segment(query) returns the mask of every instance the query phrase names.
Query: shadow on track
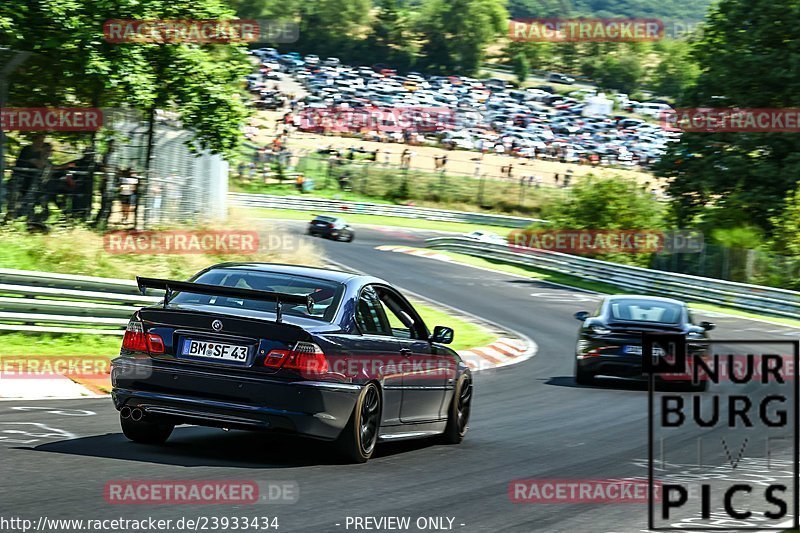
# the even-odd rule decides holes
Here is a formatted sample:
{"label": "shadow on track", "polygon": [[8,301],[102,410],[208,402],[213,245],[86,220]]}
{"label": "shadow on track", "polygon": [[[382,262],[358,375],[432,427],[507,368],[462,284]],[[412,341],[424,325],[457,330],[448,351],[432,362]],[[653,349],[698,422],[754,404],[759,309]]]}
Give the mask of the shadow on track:
{"label": "shadow on track", "polygon": [[[234,468],[277,469],[313,466],[345,464],[335,451],[330,443],[288,436],[234,430],[227,432],[206,428],[185,426],[177,428],[166,444],[159,446],[137,444],[129,441],[120,433],[112,433],[45,444],[31,448],[18,448],[44,452],[125,460],[188,467],[209,466]],[[430,447],[438,443],[432,439],[415,440],[379,444],[371,461]]]}
{"label": "shadow on track", "polygon": [[[581,385],[576,383],[574,377],[570,376],[555,376],[544,381],[545,385],[579,389],[592,389],[647,392],[648,386],[647,381],[609,378],[596,378],[593,384],[587,385]],[[693,392],[685,385],[670,383],[660,382],[656,381],[656,391],[685,392]]]}

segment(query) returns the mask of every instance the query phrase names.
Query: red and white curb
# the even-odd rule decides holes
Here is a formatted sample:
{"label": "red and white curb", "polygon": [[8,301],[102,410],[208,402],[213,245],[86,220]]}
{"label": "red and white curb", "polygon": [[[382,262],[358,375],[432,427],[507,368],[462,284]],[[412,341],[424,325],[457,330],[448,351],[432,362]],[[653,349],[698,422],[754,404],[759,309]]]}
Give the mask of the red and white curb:
{"label": "red and white curb", "polygon": [[403,253],[416,256],[445,261],[452,261],[452,258],[444,254],[431,250],[404,246],[392,245],[382,245],[374,248],[381,251],[389,251],[399,253]]}
{"label": "red and white curb", "polygon": [[477,371],[493,368],[497,368],[521,362],[535,355],[536,349],[535,345],[522,340],[504,337],[499,339],[488,346],[459,351],[459,354],[472,371]]}

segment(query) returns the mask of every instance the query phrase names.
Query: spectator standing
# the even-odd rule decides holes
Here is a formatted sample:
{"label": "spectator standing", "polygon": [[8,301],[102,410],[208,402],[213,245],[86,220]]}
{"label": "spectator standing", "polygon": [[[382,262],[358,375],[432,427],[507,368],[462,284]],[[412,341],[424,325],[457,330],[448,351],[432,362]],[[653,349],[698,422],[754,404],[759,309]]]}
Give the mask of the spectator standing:
{"label": "spectator standing", "polygon": [[136,194],[139,180],[134,175],[132,168],[128,168],[122,171],[119,183],[119,197],[122,209],[122,218],[121,223],[126,224],[135,223],[135,208],[137,200]]}

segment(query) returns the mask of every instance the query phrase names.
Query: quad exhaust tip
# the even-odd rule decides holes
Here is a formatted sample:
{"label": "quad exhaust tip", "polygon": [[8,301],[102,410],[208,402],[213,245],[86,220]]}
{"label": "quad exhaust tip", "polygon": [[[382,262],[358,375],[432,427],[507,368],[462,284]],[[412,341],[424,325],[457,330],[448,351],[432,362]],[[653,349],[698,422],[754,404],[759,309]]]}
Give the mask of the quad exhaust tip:
{"label": "quad exhaust tip", "polygon": [[122,408],[120,411],[120,415],[122,419],[127,419],[131,417],[131,410],[128,406]]}

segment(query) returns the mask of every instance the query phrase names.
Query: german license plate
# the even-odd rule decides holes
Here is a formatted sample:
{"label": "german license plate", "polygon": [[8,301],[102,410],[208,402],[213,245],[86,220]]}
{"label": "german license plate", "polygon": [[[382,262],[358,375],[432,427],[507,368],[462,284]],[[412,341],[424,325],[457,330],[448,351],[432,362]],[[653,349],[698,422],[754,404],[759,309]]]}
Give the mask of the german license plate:
{"label": "german license plate", "polygon": [[[631,355],[642,355],[642,345],[629,345],[625,346],[624,353]],[[661,348],[657,346],[653,346],[653,355],[658,357],[662,357],[666,355],[665,351]]]}
{"label": "german license plate", "polygon": [[182,348],[181,355],[191,357],[198,357],[213,360],[242,363],[246,363],[248,358],[249,350],[247,346],[236,345],[211,341],[202,341],[189,339],[185,339]]}

